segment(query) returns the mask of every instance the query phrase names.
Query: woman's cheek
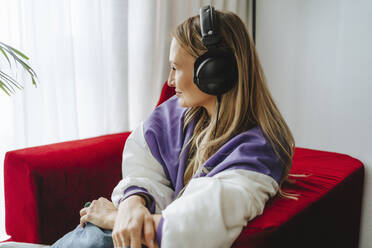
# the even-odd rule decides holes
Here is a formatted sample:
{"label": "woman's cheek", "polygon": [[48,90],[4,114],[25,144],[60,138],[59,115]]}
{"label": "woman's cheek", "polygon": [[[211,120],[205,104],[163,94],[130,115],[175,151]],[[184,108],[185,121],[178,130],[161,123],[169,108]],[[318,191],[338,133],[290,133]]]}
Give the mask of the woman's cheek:
{"label": "woman's cheek", "polygon": [[179,81],[180,79],[182,74],[181,73],[178,69],[177,71],[176,69],[175,76]]}

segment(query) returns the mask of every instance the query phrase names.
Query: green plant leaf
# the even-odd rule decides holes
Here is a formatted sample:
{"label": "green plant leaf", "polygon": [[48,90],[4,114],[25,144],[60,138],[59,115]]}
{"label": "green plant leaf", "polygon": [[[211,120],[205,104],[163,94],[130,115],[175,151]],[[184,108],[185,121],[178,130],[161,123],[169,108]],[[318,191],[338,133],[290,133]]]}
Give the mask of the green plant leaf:
{"label": "green plant leaf", "polygon": [[7,95],[11,96],[7,90],[2,86],[5,85],[0,79],[0,87]]}
{"label": "green plant leaf", "polygon": [[[4,49],[12,56],[15,61],[19,63],[26,69],[30,70],[30,69],[32,70],[30,66],[28,65],[21,59],[15,54],[18,52],[14,52],[17,50],[15,50],[11,47],[1,42],[0,43],[1,45],[2,43],[3,49]],[[27,58],[26,56],[22,54],[23,56],[19,55],[22,57],[24,56],[25,59],[28,60],[28,56]]]}
{"label": "green plant leaf", "polygon": [[9,58],[1,46],[0,49],[3,54],[7,60],[9,64],[9,65],[11,69],[11,63]]}
{"label": "green plant leaf", "polygon": [[[0,71],[0,77],[4,79],[3,80],[8,83],[10,87],[14,90],[14,88],[10,85],[12,84],[17,87],[17,88],[21,90],[22,89],[24,88],[15,80],[10,76],[6,74],[5,73]],[[5,85],[6,87],[6,84]]]}
{"label": "green plant leaf", "polygon": [[27,60],[29,60],[29,58],[18,50],[4,43],[0,42],[0,43],[9,49],[13,51],[19,55],[23,58]]}
{"label": "green plant leaf", "polygon": [[0,77],[0,79],[4,80],[6,82],[1,81],[4,83],[2,83],[2,87],[5,91],[4,86],[9,92],[14,93],[15,93],[15,91],[13,87],[8,83],[7,82],[7,81],[3,79],[5,78]]}
{"label": "green plant leaf", "polygon": [[37,88],[37,83],[36,85],[35,79],[36,78],[32,77],[32,81],[33,85]]}
{"label": "green plant leaf", "polygon": [[26,69],[29,74],[34,77],[37,77],[36,74],[30,66],[23,61],[17,57],[15,57],[16,61],[24,67],[24,69]]}
{"label": "green plant leaf", "polygon": [[15,54],[14,54],[12,50],[7,49],[7,50],[12,56],[15,60],[17,62],[30,74],[33,79],[36,78],[37,78],[37,76],[33,69],[27,64],[22,60]]}
{"label": "green plant leaf", "polygon": [[[0,48],[1,52],[6,58],[10,66],[10,68],[12,64],[10,60],[10,57],[14,59],[14,62],[16,66],[16,68],[19,63],[23,68],[31,77],[32,83],[36,88],[37,86],[37,76],[35,72],[24,60],[29,60],[29,58],[21,52],[18,50],[2,42],[0,42]],[[19,89],[23,89],[23,87],[15,80],[10,76],[0,70],[0,76],[1,82],[0,80],[1,89],[9,95],[9,92],[15,92],[13,86],[11,85],[13,85]]]}

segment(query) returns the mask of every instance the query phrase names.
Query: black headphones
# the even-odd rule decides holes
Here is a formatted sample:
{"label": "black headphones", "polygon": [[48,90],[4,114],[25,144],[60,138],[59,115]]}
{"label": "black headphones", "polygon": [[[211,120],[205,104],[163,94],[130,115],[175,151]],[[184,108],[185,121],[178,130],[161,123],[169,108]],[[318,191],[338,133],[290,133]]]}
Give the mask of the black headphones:
{"label": "black headphones", "polygon": [[217,47],[222,38],[218,29],[219,25],[215,10],[211,5],[200,8],[200,24],[203,44],[207,47],[208,51],[196,59],[194,66],[194,82],[200,90],[207,94],[220,96],[233,88],[237,81],[238,77],[238,69],[236,60],[232,50],[226,52]]}

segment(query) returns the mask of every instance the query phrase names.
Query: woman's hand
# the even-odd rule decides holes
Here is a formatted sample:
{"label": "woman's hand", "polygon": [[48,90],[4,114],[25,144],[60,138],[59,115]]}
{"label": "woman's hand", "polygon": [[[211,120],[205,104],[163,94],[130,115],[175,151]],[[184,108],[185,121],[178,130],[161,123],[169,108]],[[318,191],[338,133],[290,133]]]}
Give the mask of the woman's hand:
{"label": "woman's hand", "polygon": [[154,221],[155,227],[155,232],[157,232],[158,226],[159,223],[162,216],[161,214],[156,214],[152,215]]}
{"label": "woman's hand", "polygon": [[80,217],[81,215],[80,224],[83,228],[84,227],[86,222],[89,222],[95,225],[104,229],[112,230],[114,227],[114,225],[118,210],[115,207],[112,202],[107,199],[103,197],[101,197],[97,200],[93,200],[90,206],[82,209],[80,211]]}
{"label": "woman's hand", "polygon": [[[142,197],[137,195],[134,195],[129,197],[120,204],[119,207],[112,235],[113,239],[114,247],[122,247],[141,248],[141,243],[145,243],[149,248],[153,248],[157,247],[155,240],[156,233],[155,229],[155,225],[153,216],[145,206],[145,201]],[[144,237],[142,240],[142,233]]]}

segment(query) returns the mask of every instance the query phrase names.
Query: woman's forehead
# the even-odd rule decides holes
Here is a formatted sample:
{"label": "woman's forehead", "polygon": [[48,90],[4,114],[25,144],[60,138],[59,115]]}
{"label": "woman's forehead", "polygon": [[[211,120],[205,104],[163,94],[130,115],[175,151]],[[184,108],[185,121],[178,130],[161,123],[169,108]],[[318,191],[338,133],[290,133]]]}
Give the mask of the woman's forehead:
{"label": "woman's forehead", "polygon": [[186,53],[186,52],[175,38],[173,38],[171,44],[170,48],[169,61],[170,63],[179,64],[182,62],[188,61],[188,60],[192,59],[192,56]]}
{"label": "woman's forehead", "polygon": [[170,50],[169,61],[175,63],[177,63],[179,59],[181,59],[183,55],[184,57],[183,49],[179,44],[177,40],[173,38],[171,43]]}

